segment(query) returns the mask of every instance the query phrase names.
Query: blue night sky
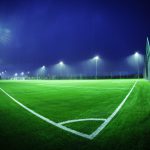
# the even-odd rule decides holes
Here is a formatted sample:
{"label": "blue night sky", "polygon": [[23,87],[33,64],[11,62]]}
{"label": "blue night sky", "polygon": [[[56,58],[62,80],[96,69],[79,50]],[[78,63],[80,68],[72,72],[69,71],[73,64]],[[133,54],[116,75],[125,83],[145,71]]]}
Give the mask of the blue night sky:
{"label": "blue night sky", "polygon": [[59,60],[63,60],[69,64],[83,61],[98,54],[103,58],[112,62],[123,59],[137,51],[144,54],[145,50],[146,37],[150,35],[150,11],[148,3],[141,1],[128,0],[126,1],[103,1],[87,0],[83,1],[63,0],[11,0],[0,0],[0,28],[4,30],[8,30],[0,42],[0,61],[4,66],[13,65],[15,66],[20,65],[25,67],[28,66],[35,68],[44,64],[48,65],[57,63]]}

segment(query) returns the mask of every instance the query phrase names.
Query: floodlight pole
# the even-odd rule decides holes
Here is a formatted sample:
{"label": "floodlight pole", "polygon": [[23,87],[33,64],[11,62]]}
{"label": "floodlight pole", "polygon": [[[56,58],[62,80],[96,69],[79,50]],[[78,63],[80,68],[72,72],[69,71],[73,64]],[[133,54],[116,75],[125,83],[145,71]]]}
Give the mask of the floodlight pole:
{"label": "floodlight pole", "polygon": [[139,78],[139,57],[137,57],[137,66],[138,76],[138,80]]}
{"label": "floodlight pole", "polygon": [[99,56],[95,56],[93,59],[95,60],[95,79],[97,79],[98,71],[98,64]]}
{"label": "floodlight pole", "polygon": [[60,78],[62,78],[62,66],[60,66]]}
{"label": "floodlight pole", "polygon": [[98,63],[97,65],[98,59],[96,59],[96,65],[95,63],[96,67],[96,74],[95,78],[97,79],[97,71]]}
{"label": "floodlight pole", "polygon": [[61,61],[59,62],[60,68],[59,67],[60,71],[60,78],[64,77],[63,76],[63,68],[64,64],[63,61]]}
{"label": "floodlight pole", "polygon": [[139,80],[140,69],[139,66],[139,53],[137,51],[135,54],[135,58],[137,62],[136,61],[137,65],[137,74]]}

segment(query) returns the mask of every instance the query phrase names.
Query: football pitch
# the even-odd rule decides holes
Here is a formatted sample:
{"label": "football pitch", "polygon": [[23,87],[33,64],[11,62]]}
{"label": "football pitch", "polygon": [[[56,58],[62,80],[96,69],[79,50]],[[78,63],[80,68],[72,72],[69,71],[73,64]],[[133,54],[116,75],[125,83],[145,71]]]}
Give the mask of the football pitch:
{"label": "football pitch", "polygon": [[118,150],[123,149],[149,149],[150,129],[150,84],[147,80],[125,79],[115,79],[113,80],[35,80],[9,81],[11,80],[0,81],[0,144],[3,149],[40,149],[65,150],[69,149],[78,150],[76,149],[87,150],[114,149]]}

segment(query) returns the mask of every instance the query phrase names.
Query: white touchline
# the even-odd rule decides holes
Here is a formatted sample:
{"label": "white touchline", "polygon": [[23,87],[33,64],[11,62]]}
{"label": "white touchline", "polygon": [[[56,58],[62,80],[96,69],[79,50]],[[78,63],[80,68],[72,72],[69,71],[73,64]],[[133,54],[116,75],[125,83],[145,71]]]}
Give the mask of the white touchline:
{"label": "white touchline", "polygon": [[[124,99],[121,103],[116,109],[107,119],[99,118],[99,119],[97,118],[90,118],[84,119],[70,120],[58,123],[55,122],[43,116],[29,108],[24,105],[10,95],[4,90],[1,87],[0,90],[15,102],[26,110],[34,115],[50,124],[54,125],[55,126],[71,133],[77,135],[91,140],[95,138],[108,124],[114,117],[119,111],[122,107],[132,92],[135,87],[135,86],[137,82],[138,81],[136,81],[129,92],[128,93]],[[78,131],[74,130],[62,125],[63,124],[74,122],[81,121],[93,120],[95,119],[95,121],[97,120],[101,120],[105,122],[101,124],[93,133],[89,135]]]}
{"label": "white touchline", "polygon": [[49,119],[37,113],[24,105],[14,98],[1,88],[0,89],[0,90],[4,93],[15,102],[19,105],[25,109],[39,118],[47,122],[48,123],[53,125],[66,131],[70,132],[74,134],[85,138],[90,139],[89,135],[84,133],[80,132],[77,131],[64,126]]}
{"label": "white touchline", "polygon": [[62,125],[65,124],[77,122],[88,121],[105,121],[107,119],[99,118],[88,118],[84,119],[81,119],[69,120],[61,122],[58,123]]}
{"label": "white touchline", "polygon": [[108,124],[114,117],[119,111],[122,107],[132,92],[135,87],[135,86],[137,83],[137,81],[136,81],[129,92],[128,93],[124,99],[120,104],[115,110],[106,120],[107,121],[103,121],[105,122],[99,126],[90,136],[91,140],[92,139],[98,135]]}

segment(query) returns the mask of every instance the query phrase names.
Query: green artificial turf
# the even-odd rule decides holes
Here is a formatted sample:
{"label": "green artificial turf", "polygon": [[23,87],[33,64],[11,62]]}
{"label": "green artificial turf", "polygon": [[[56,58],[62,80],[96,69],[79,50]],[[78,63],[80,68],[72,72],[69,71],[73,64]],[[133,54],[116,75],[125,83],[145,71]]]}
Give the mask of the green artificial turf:
{"label": "green artificial turf", "polygon": [[[45,122],[32,114],[28,112],[13,101],[0,90],[0,139],[1,149],[41,149],[60,149],[64,150],[71,149],[91,150],[108,149],[114,149],[118,150],[123,149],[149,149],[150,129],[150,83],[144,80],[140,80],[123,107],[115,117],[98,136],[91,140],[85,139],[83,138],[65,131]],[[59,122],[76,119],[95,118],[107,118],[117,107],[125,97],[133,85],[135,80],[129,80],[126,79],[122,80],[73,80],[33,81],[0,81],[0,87],[20,102],[31,109],[40,114],[56,122]],[[89,134],[93,132],[102,122],[92,122],[89,121],[85,122],[79,122],[66,124],[67,127]]]}

